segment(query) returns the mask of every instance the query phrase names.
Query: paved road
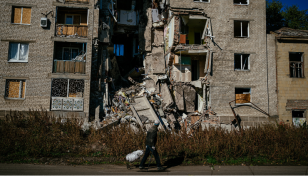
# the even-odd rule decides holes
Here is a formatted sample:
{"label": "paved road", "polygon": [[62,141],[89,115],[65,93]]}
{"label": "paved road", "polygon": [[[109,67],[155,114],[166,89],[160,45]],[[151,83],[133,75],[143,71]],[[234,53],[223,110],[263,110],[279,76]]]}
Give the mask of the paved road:
{"label": "paved road", "polygon": [[0,174],[5,175],[308,175],[308,166],[215,166],[213,171],[209,166],[177,166],[169,168],[164,172],[150,172],[156,170],[156,167],[154,166],[150,168],[149,172],[140,172],[139,168],[134,168],[130,170],[127,170],[126,166],[120,165],[106,165],[84,166],[76,166],[48,165],[19,164],[0,164]]}

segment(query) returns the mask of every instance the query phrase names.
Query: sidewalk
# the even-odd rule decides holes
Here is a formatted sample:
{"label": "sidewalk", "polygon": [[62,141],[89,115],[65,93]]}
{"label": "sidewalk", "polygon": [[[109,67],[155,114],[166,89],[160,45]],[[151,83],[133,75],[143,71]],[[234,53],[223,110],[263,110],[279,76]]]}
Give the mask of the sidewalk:
{"label": "sidewalk", "polygon": [[69,175],[308,175],[308,166],[214,166],[214,171],[208,166],[178,166],[167,168],[165,172],[156,172],[156,167],[151,165],[149,172],[140,172],[139,168],[134,168],[129,170],[123,165],[105,165],[83,166],[74,166],[52,165],[45,165],[23,164],[0,164],[0,174],[3,175]]}

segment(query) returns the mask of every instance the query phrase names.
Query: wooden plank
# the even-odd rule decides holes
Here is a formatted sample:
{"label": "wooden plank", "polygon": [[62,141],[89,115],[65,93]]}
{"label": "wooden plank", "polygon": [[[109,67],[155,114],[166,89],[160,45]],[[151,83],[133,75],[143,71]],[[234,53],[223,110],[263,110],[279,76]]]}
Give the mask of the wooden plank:
{"label": "wooden plank", "polygon": [[23,10],[22,21],[23,24],[31,24],[31,8],[26,8],[24,6]]}
{"label": "wooden plank", "polygon": [[9,86],[8,98],[19,98],[19,90],[20,82],[18,81],[10,81],[8,86]]}
{"label": "wooden plank", "polygon": [[57,73],[64,73],[64,61],[57,61]]}
{"label": "wooden plank", "polygon": [[74,33],[74,26],[67,26],[67,30],[66,35],[73,35]]}
{"label": "wooden plank", "polygon": [[14,10],[14,18],[13,23],[21,23],[21,8],[15,7]]}
{"label": "wooden plank", "polygon": [[80,73],[80,62],[76,62],[75,65],[75,73]]}
{"label": "wooden plank", "polygon": [[87,26],[83,26],[82,29],[82,35],[83,37],[87,37],[88,33],[88,27]]}
{"label": "wooden plank", "polygon": [[242,104],[243,103],[249,103],[250,101],[250,94],[236,94],[236,103]]}
{"label": "wooden plank", "polygon": [[85,67],[86,63],[84,62],[80,62],[80,72],[81,74],[85,74]]}
{"label": "wooden plank", "polygon": [[23,83],[22,88],[22,98],[25,98],[26,84],[25,80],[24,82],[23,80],[22,85]]}

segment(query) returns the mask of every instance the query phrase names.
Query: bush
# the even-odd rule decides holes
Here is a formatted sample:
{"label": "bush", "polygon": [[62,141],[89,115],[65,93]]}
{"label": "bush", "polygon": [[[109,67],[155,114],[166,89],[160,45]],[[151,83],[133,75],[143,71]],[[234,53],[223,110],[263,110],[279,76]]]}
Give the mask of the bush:
{"label": "bush", "polygon": [[[102,129],[98,130],[91,129],[85,133],[81,130],[80,123],[77,119],[67,119],[67,123],[61,123],[61,119],[48,117],[46,112],[31,111],[28,118],[18,113],[8,116],[5,121],[0,121],[0,155],[5,156],[9,155],[18,157],[23,156],[29,156],[33,157],[62,155],[66,154],[84,156],[91,154],[103,156],[110,156],[122,158],[127,154],[139,149],[145,149],[145,142],[146,134],[143,130],[139,128],[139,132],[135,132],[127,125],[121,124],[107,131]],[[177,156],[181,155],[185,158],[193,158],[197,157],[204,158],[210,156],[217,159],[221,158],[232,159],[257,156],[263,157],[272,160],[308,160],[308,126],[300,127],[289,126],[285,124],[277,124],[275,125],[267,125],[260,127],[247,129],[241,133],[236,131],[228,132],[220,128],[210,128],[203,131],[200,129],[191,137],[187,134],[185,130],[169,132],[169,133],[160,132],[158,136],[157,149],[161,157]],[[92,146],[100,146],[99,151]]]}

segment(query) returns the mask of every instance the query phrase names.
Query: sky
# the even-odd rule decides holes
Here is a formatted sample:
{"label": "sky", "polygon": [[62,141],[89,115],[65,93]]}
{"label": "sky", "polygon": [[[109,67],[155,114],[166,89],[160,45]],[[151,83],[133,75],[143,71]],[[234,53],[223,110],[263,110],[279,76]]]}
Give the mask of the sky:
{"label": "sky", "polygon": [[308,0],[280,0],[283,4],[284,5],[290,6],[294,5],[298,5],[298,6],[300,10],[304,10],[308,9]]}

